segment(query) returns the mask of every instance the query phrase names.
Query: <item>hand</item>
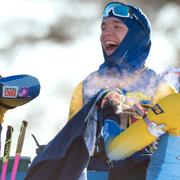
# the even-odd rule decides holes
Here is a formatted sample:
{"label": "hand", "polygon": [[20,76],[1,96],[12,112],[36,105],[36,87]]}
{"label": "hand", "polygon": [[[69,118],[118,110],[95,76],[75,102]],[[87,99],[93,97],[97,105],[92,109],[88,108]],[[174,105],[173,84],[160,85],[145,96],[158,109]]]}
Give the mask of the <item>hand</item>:
{"label": "hand", "polygon": [[109,91],[103,98],[100,103],[100,111],[103,117],[106,117],[119,115],[120,111],[121,113],[121,108],[123,100],[122,96],[119,92],[115,91]]}
{"label": "hand", "polygon": [[[128,107],[124,105],[122,107],[121,113],[119,114],[124,115],[130,115],[137,116],[137,114],[134,108],[132,107]],[[125,107],[125,108],[124,109],[124,107]]]}
{"label": "hand", "polygon": [[137,116],[137,114],[135,112],[134,108],[127,108],[127,105],[126,108],[121,111],[120,116],[120,124],[121,128],[126,129],[128,126],[129,121],[129,117],[131,116],[135,117],[133,116]]}

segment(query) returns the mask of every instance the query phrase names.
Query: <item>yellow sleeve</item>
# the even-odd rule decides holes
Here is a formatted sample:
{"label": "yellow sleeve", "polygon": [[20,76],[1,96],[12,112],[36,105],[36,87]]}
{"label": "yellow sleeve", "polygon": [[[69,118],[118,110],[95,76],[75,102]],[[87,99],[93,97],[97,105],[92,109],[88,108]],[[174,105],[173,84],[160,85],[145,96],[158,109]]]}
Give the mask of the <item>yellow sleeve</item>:
{"label": "yellow sleeve", "polygon": [[167,83],[162,83],[162,85],[161,83],[157,89],[156,88],[155,94],[156,95],[154,95],[152,100],[153,104],[157,103],[158,101],[164,97],[173,93],[177,93],[176,89],[174,87]]}
{"label": "yellow sleeve", "polygon": [[80,82],[75,89],[72,95],[71,103],[70,104],[69,113],[68,120],[69,120],[82,108],[83,104],[83,97],[82,86],[82,82]]}
{"label": "yellow sleeve", "polygon": [[8,109],[4,108],[5,107],[0,106],[0,125],[4,120],[4,115]]}
{"label": "yellow sleeve", "polygon": [[[154,132],[160,128],[155,127],[149,128],[145,121],[141,118],[125,130],[118,135],[111,139],[108,143],[106,147],[106,153],[109,158],[109,159],[114,160],[124,159],[130,156],[134,153],[140,150],[153,142],[157,139],[159,135],[155,133]],[[158,102],[157,102],[159,106],[155,105],[151,108],[148,111],[147,115],[147,119],[157,124],[158,125],[163,124],[166,126],[162,129],[174,136],[180,136],[180,125],[179,121],[180,113],[179,109],[180,105],[180,94],[178,93],[174,93],[170,95],[163,98]]]}

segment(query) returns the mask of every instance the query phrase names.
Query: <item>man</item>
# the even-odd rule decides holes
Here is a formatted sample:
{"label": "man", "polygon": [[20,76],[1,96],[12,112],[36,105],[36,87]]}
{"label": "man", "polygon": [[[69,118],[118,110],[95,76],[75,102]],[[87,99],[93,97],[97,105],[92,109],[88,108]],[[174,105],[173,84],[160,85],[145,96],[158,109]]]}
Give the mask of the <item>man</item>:
{"label": "man", "polygon": [[12,109],[16,107],[20,106],[29,102],[38,96],[40,92],[40,85],[39,80],[35,77],[29,75],[23,74],[21,75],[17,75],[5,77],[0,77],[0,124],[3,123],[4,119],[4,116],[7,110]]}
{"label": "man", "polygon": [[[101,37],[100,37],[104,58],[104,62],[100,67],[98,71],[92,73],[76,87],[75,91],[74,91],[70,107],[69,119],[75,115],[81,108],[85,104],[98,92],[102,89],[109,89],[110,93],[103,98],[108,101],[103,104],[107,105],[112,99],[112,102],[117,100],[121,106],[121,112],[125,108],[126,113],[122,112],[118,113],[114,117],[114,109],[108,106],[102,107],[101,115],[103,120],[104,131],[103,136],[105,143],[108,138],[115,136],[132,124],[138,120],[138,116],[134,116],[132,105],[138,102],[142,103],[146,107],[150,106],[156,102],[161,98],[167,95],[175,92],[175,89],[165,83],[162,79],[158,78],[154,71],[144,66],[149,53],[151,45],[151,30],[149,20],[140,9],[132,6],[123,4],[119,2],[110,2],[104,9],[101,27]],[[134,180],[139,179],[137,180],[145,179],[147,166],[152,152],[152,147],[148,147],[145,149],[136,153],[129,158],[119,161],[110,161],[102,152],[105,150],[98,151],[98,149],[102,147],[98,144],[94,154],[89,164],[89,169],[94,170],[110,170],[110,174],[109,178],[114,180],[121,178],[127,180],[133,179]],[[122,93],[118,96],[116,93],[117,90]]]}
{"label": "man", "polygon": [[[86,179],[86,166],[90,170],[105,170],[110,173],[108,178],[114,180],[119,179],[132,180],[144,180],[146,175],[146,170],[152,150],[152,146],[145,148],[140,142],[142,141],[137,141],[138,147],[143,147],[137,152],[131,148],[132,144],[130,144],[124,139],[124,143],[129,146],[131,156],[126,155],[121,158],[121,153],[114,151],[116,150],[109,140],[114,138],[118,145],[123,145],[115,137],[120,137],[123,133],[127,134],[128,129],[142,122],[141,116],[137,116],[134,111],[134,104],[138,102],[142,104],[146,107],[150,107],[162,97],[175,92],[175,89],[170,86],[157,76],[154,71],[145,67],[145,62],[150,50],[151,44],[150,33],[151,31],[149,22],[146,16],[137,8],[117,2],[112,2],[107,5],[103,13],[103,17],[101,27],[101,42],[105,61],[96,72],[91,73],[87,78],[80,82],[74,91],[70,106],[69,117],[70,120],[63,128],[39,153],[32,162],[27,173],[26,180],[34,180],[39,179],[48,180],[52,179],[56,180],[63,179],[73,180]],[[139,129],[126,138],[127,139],[138,135],[141,129]],[[152,136],[151,142],[157,139]],[[151,136],[148,133],[146,137]],[[137,144],[134,141],[133,146]],[[151,144],[146,142],[145,144]]]}

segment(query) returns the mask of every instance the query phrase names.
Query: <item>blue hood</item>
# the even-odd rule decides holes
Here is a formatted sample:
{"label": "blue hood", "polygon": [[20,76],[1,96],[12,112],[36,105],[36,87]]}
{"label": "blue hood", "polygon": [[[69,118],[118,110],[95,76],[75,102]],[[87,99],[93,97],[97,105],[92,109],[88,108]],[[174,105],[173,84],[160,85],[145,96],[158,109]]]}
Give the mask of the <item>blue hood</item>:
{"label": "blue hood", "polygon": [[109,56],[108,57],[103,49],[103,53],[105,62],[100,66],[100,71],[106,68],[114,68],[118,70],[118,72],[122,72],[125,70],[131,73],[139,69],[143,68],[148,55],[150,50],[151,44],[150,34],[151,32],[150,24],[148,19],[139,8],[134,7],[129,5],[127,5],[130,9],[132,12],[137,18],[131,17],[127,18],[114,16],[111,12],[108,17],[115,17],[121,20],[128,28],[129,29],[125,37],[117,49]]}

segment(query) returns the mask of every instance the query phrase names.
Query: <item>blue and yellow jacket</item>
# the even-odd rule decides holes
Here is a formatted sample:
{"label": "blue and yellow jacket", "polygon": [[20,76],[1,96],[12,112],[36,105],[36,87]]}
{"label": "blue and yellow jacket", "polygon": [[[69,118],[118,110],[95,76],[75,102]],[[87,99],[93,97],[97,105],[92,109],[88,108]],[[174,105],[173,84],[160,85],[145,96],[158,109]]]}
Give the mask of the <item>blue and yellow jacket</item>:
{"label": "blue and yellow jacket", "polygon": [[[135,103],[139,102],[145,105],[150,106],[154,104],[162,98],[172,93],[176,92],[175,88],[163,80],[163,79],[156,75],[154,71],[150,69],[145,68],[138,71],[131,75],[126,74],[126,76],[122,76],[114,72],[108,71],[104,73],[97,71],[92,73],[84,80],[78,84],[73,93],[69,111],[69,119],[71,119],[82,107],[88,100],[96,94],[102,89],[106,88],[113,89],[120,89],[123,93],[125,97],[124,104],[130,107]],[[138,121],[138,117],[134,118],[132,116],[127,124],[130,126],[136,121]],[[151,152],[153,150],[150,148]],[[112,146],[112,148],[114,147],[116,146]],[[141,152],[144,153],[144,151]],[[137,132],[132,132],[135,133]]]}
{"label": "blue and yellow jacket", "polygon": [[[127,107],[131,107],[135,103],[140,102],[148,107],[154,104],[162,98],[168,95],[176,92],[175,88],[170,85],[161,78],[156,75],[154,71],[146,68],[141,70],[134,73],[130,75],[126,74],[126,76],[122,76],[116,73],[109,71],[103,73],[96,71],[92,73],[84,80],[78,84],[73,93],[69,111],[69,119],[71,119],[82,107],[87,101],[101,90],[106,88],[113,89],[120,89],[123,94],[124,94],[125,100],[124,102]],[[153,152],[152,146],[149,147],[136,153],[130,157],[135,163],[135,164],[143,162],[150,159],[150,152]],[[131,116],[128,121],[128,127],[140,118],[136,117],[135,118]],[[113,144],[109,147],[111,147],[111,151],[117,146]],[[142,154],[147,153],[147,157]],[[120,163],[120,164],[124,163],[123,159]],[[147,148],[151,151],[147,152]],[[141,138],[147,138],[146,137]],[[137,132],[132,132],[135,133]]]}
{"label": "blue and yellow jacket", "polygon": [[77,85],[72,95],[72,97],[69,110],[69,119],[71,119],[82,107],[88,100],[96,94],[102,89],[107,88],[114,89],[114,88],[122,90],[126,98],[125,102],[127,104],[126,105],[130,106],[137,102],[142,102],[140,103],[150,105],[155,103],[160,99],[165,96],[172,93],[176,92],[175,88],[173,87],[162,79],[157,76],[152,70],[146,68],[142,69],[144,70],[138,71],[132,75],[121,76],[118,74],[114,73],[110,74],[112,72],[107,72],[102,74],[97,71],[96,71],[92,73],[84,80]]}

